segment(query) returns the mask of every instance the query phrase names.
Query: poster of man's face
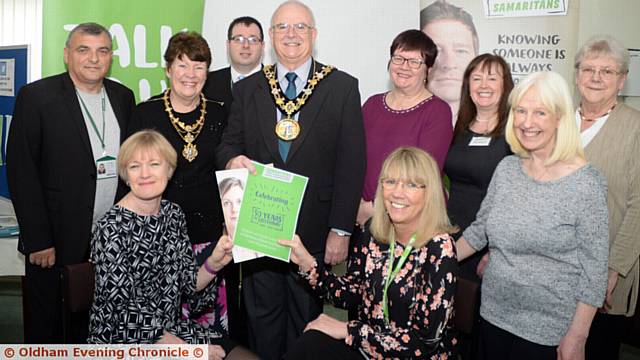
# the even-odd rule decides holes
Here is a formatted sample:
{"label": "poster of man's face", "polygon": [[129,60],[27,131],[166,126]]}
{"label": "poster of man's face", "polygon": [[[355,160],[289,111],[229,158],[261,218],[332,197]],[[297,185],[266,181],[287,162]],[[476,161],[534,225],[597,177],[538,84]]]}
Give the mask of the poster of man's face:
{"label": "poster of man's face", "polygon": [[420,0],[420,29],[432,39],[439,49],[435,64],[430,70],[428,80],[428,89],[435,95],[446,101],[451,107],[455,123],[459,106],[461,89],[464,72],[473,58],[482,53],[489,53],[501,56],[507,63],[515,81],[533,72],[551,70],[559,72],[568,82],[572,82],[574,77],[573,56],[577,43],[577,2],[569,2],[569,7],[566,13],[561,15],[539,14],[534,9],[520,14],[508,14],[503,11],[502,0],[488,0],[484,2],[473,0]]}
{"label": "poster of man's face", "polygon": [[435,95],[446,101],[450,106],[455,117],[459,106],[460,93],[464,72],[467,66],[474,57],[478,55],[478,37],[472,16],[462,8],[443,1],[434,1],[421,10],[421,29],[434,41],[438,49],[438,55],[435,63],[429,73],[428,82],[428,88]]}

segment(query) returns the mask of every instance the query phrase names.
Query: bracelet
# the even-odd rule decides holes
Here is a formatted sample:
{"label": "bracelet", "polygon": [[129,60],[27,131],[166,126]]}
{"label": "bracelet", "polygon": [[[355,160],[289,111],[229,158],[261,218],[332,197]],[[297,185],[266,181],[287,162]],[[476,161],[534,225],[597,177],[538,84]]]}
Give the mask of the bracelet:
{"label": "bracelet", "polygon": [[203,265],[204,265],[205,270],[210,274],[212,275],[216,275],[217,273],[217,271],[210,267],[208,263],[208,259],[206,259]]}

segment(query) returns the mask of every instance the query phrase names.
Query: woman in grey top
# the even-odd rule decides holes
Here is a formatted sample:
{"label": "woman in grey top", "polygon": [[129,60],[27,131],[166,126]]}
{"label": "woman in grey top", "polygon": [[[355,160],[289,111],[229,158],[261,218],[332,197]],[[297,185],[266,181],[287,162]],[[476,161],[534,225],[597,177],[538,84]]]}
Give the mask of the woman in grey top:
{"label": "woman in grey top", "polygon": [[608,234],[605,180],[585,160],[576,125],[568,86],[561,76],[553,72],[539,72],[526,77],[513,90],[510,97],[511,108],[506,128],[506,139],[515,155],[507,157],[498,165],[475,222],[464,231],[463,236],[457,243],[458,259],[462,260],[488,244],[491,254],[483,279],[481,314],[483,319],[481,341],[487,359],[584,359],[584,348],[590,325],[597,308],[603,304],[607,280]]}

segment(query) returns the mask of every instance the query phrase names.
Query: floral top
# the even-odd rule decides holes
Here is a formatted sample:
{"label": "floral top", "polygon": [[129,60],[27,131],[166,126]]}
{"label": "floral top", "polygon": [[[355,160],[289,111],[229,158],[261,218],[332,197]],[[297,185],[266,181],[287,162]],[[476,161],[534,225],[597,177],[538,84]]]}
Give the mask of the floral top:
{"label": "floral top", "polygon": [[[405,263],[391,284],[388,291],[389,305],[389,325],[384,320],[382,299],[384,282],[389,271],[389,246],[378,242],[366,231],[363,238],[364,242],[356,246],[350,259],[347,275],[340,277],[326,270],[322,264],[318,264],[303,275],[315,291],[337,306],[344,308],[358,306],[358,319],[349,322],[346,343],[372,358],[433,359],[447,359],[453,356],[455,340],[453,336],[453,298],[455,293],[458,266],[453,239],[447,234],[437,235],[423,247],[412,250]],[[395,253],[396,264],[406,247],[396,242]]]}
{"label": "floral top", "polygon": [[187,233],[184,214],[178,205],[162,199],[160,213],[152,216],[141,216],[117,205],[113,206],[96,225],[92,239],[91,259],[94,264],[96,273],[96,285],[93,305],[90,312],[89,343],[155,343],[167,331],[189,343],[205,344],[222,336],[220,329],[203,327],[190,320],[181,318],[181,300],[189,303],[192,309],[200,309],[215,303],[220,279],[216,277],[202,292],[196,292],[197,267]]}

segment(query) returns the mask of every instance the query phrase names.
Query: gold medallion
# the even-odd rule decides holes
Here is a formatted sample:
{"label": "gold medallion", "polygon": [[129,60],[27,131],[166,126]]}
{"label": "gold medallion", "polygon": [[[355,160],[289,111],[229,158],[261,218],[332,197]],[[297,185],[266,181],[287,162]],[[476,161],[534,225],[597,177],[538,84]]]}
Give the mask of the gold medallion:
{"label": "gold medallion", "polygon": [[308,80],[305,87],[296,98],[287,100],[282,92],[276,77],[274,65],[267,65],[263,67],[263,72],[271,89],[271,94],[276,105],[286,117],[277,122],[275,128],[276,135],[281,139],[285,141],[290,141],[296,139],[301,132],[301,128],[299,124],[293,117],[295,113],[299,112],[313,92],[318,83],[329,75],[335,68],[332,66],[323,66],[321,70],[316,73],[316,64],[313,60],[313,74],[312,78]]}
{"label": "gold medallion", "polygon": [[187,143],[189,144],[185,144],[182,153],[183,157],[188,161],[191,162],[197,157],[198,153],[198,151],[196,145],[192,143]]}
{"label": "gold medallion", "polygon": [[300,126],[297,121],[291,118],[284,118],[276,123],[275,132],[279,138],[285,141],[289,141],[293,140],[297,138],[300,132]]}
{"label": "gold medallion", "polygon": [[175,130],[185,143],[182,153],[183,156],[187,161],[192,162],[197,157],[198,153],[197,147],[193,143],[204,128],[206,109],[206,100],[203,94],[200,94],[201,102],[201,108],[200,115],[194,124],[190,125],[185,124],[173,114],[173,110],[171,106],[169,94],[171,89],[167,89],[163,95],[163,99],[165,107],[165,110]]}

